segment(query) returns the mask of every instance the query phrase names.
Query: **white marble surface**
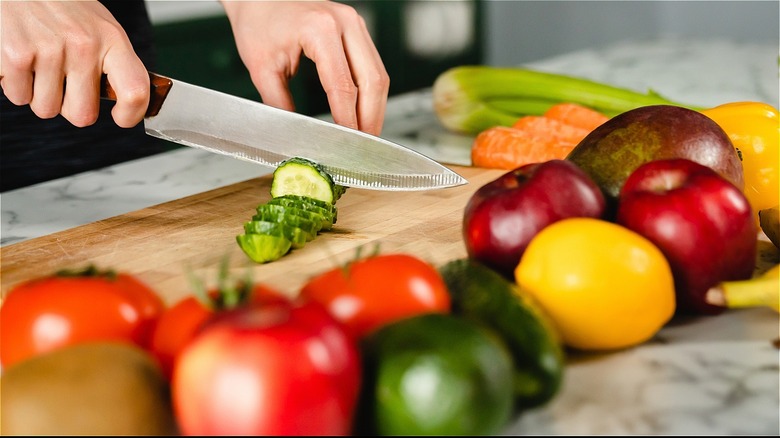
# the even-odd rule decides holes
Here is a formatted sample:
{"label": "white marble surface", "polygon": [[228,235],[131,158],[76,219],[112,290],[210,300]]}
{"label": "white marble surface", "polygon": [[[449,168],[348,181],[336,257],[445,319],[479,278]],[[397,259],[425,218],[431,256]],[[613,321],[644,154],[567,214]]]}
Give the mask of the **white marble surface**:
{"label": "white marble surface", "polygon": [[[603,355],[571,355],[562,391],[548,406],[521,414],[507,429],[505,434],[598,435],[638,434],[643,435],[683,435],[780,434],[780,352],[770,343],[780,335],[778,314],[766,308],[727,312],[719,316],[677,320],[665,327],[652,341],[635,348]],[[11,244],[269,173],[270,169],[188,148],[0,194],[2,246]],[[678,101],[705,106],[738,100],[760,100],[778,106],[778,46],[745,45],[724,41],[688,42],[670,41],[630,42],[569,54],[533,64],[536,68],[586,77],[640,90],[649,88]],[[447,163],[468,164],[470,138],[448,133],[438,124],[431,106],[430,89],[391,98],[383,136]]]}

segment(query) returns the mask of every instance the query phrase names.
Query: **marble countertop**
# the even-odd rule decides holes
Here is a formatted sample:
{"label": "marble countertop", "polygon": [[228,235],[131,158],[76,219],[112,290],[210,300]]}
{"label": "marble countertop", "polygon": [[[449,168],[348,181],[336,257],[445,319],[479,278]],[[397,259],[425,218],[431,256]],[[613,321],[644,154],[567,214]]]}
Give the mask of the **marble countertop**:
{"label": "marble countertop", "polygon": [[[780,333],[779,315],[768,309],[749,309],[708,317],[677,321],[664,328],[654,340],[635,348],[609,354],[572,356],[561,393],[545,407],[523,413],[506,429],[506,434],[544,434],[567,435],[606,434],[780,434],[780,352],[772,343]],[[161,154],[0,194],[2,221],[0,225],[0,246],[5,246],[270,173],[272,169],[194,149],[184,148]],[[528,65],[535,68],[589,78],[643,91],[649,88],[672,99],[701,106],[712,106],[730,101],[749,100],[766,102],[778,107],[779,86],[778,77],[778,46],[745,44],[729,41],[679,41],[673,39],[654,41],[628,41],[605,47],[572,53]],[[430,88],[390,98],[382,137],[410,147],[444,163],[468,165],[471,138],[446,132],[439,124],[433,111]]]}

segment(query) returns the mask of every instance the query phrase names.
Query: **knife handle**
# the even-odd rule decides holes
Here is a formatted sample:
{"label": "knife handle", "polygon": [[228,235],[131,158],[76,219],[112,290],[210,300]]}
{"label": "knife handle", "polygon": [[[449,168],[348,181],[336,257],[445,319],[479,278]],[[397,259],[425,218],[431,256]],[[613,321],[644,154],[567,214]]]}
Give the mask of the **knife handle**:
{"label": "knife handle", "polygon": [[[150,82],[150,102],[144,117],[151,117],[157,115],[172,85],[172,79],[149,72]],[[100,97],[104,99],[116,101],[117,99],[116,94],[110,83],[108,82],[107,75],[103,74],[101,78],[100,89]]]}

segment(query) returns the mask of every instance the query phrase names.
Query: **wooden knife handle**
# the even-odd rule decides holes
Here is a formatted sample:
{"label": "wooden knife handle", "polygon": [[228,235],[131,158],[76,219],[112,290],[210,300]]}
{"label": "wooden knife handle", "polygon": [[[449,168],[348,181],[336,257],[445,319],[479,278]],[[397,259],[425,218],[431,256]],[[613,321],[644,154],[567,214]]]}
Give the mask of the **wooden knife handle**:
{"label": "wooden knife handle", "polygon": [[[172,79],[149,72],[150,82],[150,102],[144,117],[151,117],[157,115],[172,85]],[[110,83],[108,82],[107,75],[103,74],[101,78],[100,91],[100,97],[104,99],[116,101],[116,94]]]}

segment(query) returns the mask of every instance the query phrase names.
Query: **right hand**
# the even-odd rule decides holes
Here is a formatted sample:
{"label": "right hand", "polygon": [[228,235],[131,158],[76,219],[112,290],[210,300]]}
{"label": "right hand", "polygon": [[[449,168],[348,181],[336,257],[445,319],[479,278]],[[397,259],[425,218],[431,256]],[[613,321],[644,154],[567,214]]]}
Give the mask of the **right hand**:
{"label": "right hand", "polygon": [[117,101],[112,110],[112,116],[118,126],[127,128],[135,126],[142,120],[148,105],[150,94],[149,76],[144,65],[135,52],[124,30],[107,9],[96,0],[88,1],[0,1],[0,36],[0,86],[8,100],[16,105],[28,105],[38,117],[48,119],[60,114],[72,124],[79,127],[91,125],[97,120],[99,109],[99,90],[101,74],[105,72],[116,93]]}

